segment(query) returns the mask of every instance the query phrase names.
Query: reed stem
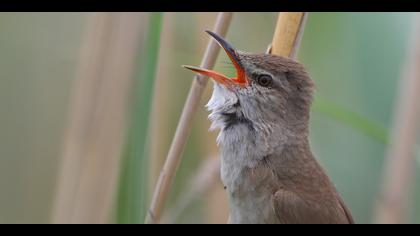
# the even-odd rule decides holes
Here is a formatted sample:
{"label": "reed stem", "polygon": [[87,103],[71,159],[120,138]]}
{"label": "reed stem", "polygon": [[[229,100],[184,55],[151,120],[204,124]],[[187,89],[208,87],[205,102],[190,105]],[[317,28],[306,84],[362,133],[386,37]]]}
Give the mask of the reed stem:
{"label": "reed stem", "polygon": [[408,50],[407,64],[402,77],[399,81],[399,91],[395,108],[392,132],[388,146],[383,177],[382,193],[378,198],[376,213],[374,221],[381,224],[395,224],[407,222],[408,213],[408,209],[412,184],[414,177],[415,152],[418,126],[418,121],[420,117],[420,111],[418,107],[418,103],[420,99],[420,15],[416,14],[414,18],[412,36],[412,41]]}
{"label": "reed stem", "polygon": [[273,39],[271,51],[272,54],[284,56],[289,57],[296,58],[298,50],[303,33],[305,24],[307,17],[307,13],[301,12],[283,12],[279,14],[279,15]]}
{"label": "reed stem", "polygon": [[[188,96],[172,143],[167,157],[156,186],[149,211],[148,211],[145,223],[159,223],[161,218],[162,213],[178,167],[181,160],[181,156],[187,141],[188,136],[192,126],[192,121],[198,108],[200,99],[208,80],[207,78],[197,75],[193,82]],[[210,69],[213,67],[217,58],[220,48],[214,40],[210,40],[202,61],[200,67]],[[213,31],[221,36],[225,36],[229,27],[233,13],[219,13],[215,26]]]}

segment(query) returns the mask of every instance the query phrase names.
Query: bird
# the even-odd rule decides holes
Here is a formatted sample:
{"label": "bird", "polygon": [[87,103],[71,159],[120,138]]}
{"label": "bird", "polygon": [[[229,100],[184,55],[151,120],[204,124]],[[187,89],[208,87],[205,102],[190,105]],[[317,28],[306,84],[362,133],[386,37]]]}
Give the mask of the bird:
{"label": "bird", "polygon": [[303,65],[295,59],[266,53],[250,53],[237,50],[222,37],[213,32],[206,30],[209,35],[223,48],[236,70],[236,77],[230,78],[215,71],[193,66],[184,65],[184,67],[204,76],[212,78],[214,82],[213,92],[206,106],[210,112],[211,130],[220,129],[217,139],[221,154],[221,167],[220,176],[228,196],[229,204],[229,216],[228,223],[233,224],[355,224],[354,219],[334,185],[311,151],[308,137],[309,133],[310,110],[313,99],[314,83]]}

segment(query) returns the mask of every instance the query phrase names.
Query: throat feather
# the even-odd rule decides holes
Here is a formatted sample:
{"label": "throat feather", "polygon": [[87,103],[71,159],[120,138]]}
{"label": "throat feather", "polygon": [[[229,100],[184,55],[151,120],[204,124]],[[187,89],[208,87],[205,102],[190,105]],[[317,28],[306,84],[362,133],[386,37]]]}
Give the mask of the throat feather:
{"label": "throat feather", "polygon": [[237,113],[222,113],[223,121],[224,125],[223,126],[223,131],[226,131],[234,127],[235,126],[242,124],[242,125],[246,125],[250,130],[255,130],[251,121],[242,116],[238,116]]}

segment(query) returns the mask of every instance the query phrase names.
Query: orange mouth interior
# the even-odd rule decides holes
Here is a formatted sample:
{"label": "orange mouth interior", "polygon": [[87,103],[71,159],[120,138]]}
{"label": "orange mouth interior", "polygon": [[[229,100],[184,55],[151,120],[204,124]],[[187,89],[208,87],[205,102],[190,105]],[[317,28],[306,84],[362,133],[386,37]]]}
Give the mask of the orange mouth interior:
{"label": "orange mouth interior", "polygon": [[206,32],[209,33],[224,50],[232,62],[236,70],[237,76],[233,78],[229,78],[222,74],[215,71],[197,67],[184,65],[184,67],[200,74],[213,78],[217,82],[224,85],[229,88],[233,85],[238,85],[242,87],[246,86],[248,84],[248,80],[246,78],[245,72],[239,62],[237,57],[236,52],[230,44],[222,38],[216,34],[207,30]]}

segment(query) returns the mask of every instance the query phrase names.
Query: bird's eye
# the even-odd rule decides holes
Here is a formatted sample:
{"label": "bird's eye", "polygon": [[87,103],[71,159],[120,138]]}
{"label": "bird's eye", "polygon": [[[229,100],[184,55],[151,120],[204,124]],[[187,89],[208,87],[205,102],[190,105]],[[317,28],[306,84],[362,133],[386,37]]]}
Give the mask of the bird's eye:
{"label": "bird's eye", "polygon": [[269,75],[265,75],[265,74],[263,75],[259,75],[257,78],[257,82],[260,86],[267,87],[271,85],[272,84],[272,80],[273,80],[271,76]]}

